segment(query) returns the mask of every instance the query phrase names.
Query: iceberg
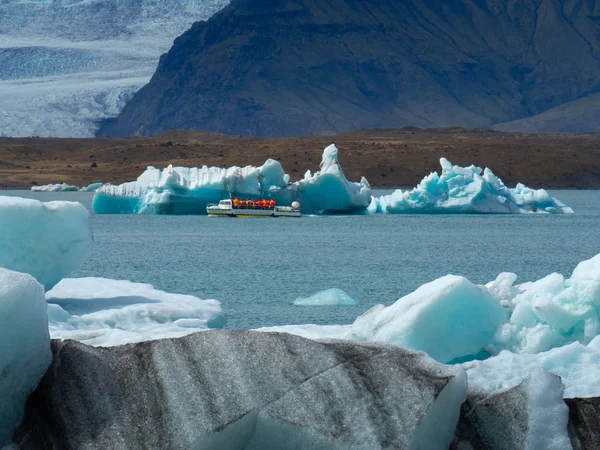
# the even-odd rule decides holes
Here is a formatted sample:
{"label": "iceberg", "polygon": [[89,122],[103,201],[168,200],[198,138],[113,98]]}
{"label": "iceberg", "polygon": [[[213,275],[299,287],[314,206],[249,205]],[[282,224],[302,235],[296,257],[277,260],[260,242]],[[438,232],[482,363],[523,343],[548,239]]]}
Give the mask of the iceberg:
{"label": "iceberg", "polygon": [[424,178],[417,187],[409,191],[397,190],[388,196],[372,197],[369,182],[363,176],[359,183],[347,181],[338,159],[338,148],[333,144],[324,149],[320,170],[313,174],[308,170],[301,181],[291,183],[279,162],[270,159],[261,167],[232,167],[227,169],[213,167],[191,168],[167,166],[163,171],[150,166],[136,181],[116,186],[108,184],[97,190],[92,205],[98,214],[206,214],[206,205],[231,196],[253,199],[263,197],[272,198],[281,204],[290,204],[294,201],[300,201],[304,214],[428,214],[483,213],[502,214],[535,213],[562,214],[573,213],[572,209],[552,197],[544,189],[534,190],[520,184],[511,190],[488,169],[483,170],[475,166],[461,167],[453,165],[446,159],[441,158],[442,174],[433,173]]}
{"label": "iceberg", "polygon": [[194,296],[168,293],[156,289],[150,284],[133,283],[129,281],[98,278],[80,278],[78,279],[64,279],[46,294],[50,335],[54,339],[71,339],[95,346],[113,346],[142,341],[183,336],[201,330],[222,327],[225,322],[220,303],[215,300],[202,300]]}
{"label": "iceberg", "polygon": [[320,171],[314,174],[307,173],[304,179],[296,183],[290,183],[289,178],[278,161],[269,159],[260,167],[253,166],[222,168],[204,166],[199,168],[174,167],[170,165],[162,171],[150,166],[137,180],[116,186],[108,184],[97,190],[93,202],[94,211],[99,214],[206,214],[206,206],[231,196],[249,199],[271,198],[280,204],[288,205],[295,201],[302,201],[303,213],[348,213],[363,212],[371,201],[371,191],[367,181],[363,178],[360,183],[349,182],[345,177],[338,161],[338,149],[332,144],[324,150]]}
{"label": "iceberg", "polygon": [[336,288],[321,291],[306,298],[298,298],[292,303],[297,306],[349,306],[358,305],[358,302],[351,297],[343,290]]}
{"label": "iceberg", "polygon": [[43,286],[35,280],[32,276],[0,268],[0,397],[2,405],[0,409],[0,448],[11,443],[13,434],[22,419],[27,398],[34,390],[50,364],[52,358],[48,330]]}
{"label": "iceberg", "polygon": [[87,186],[83,187],[80,188],[79,191],[84,192],[95,192],[99,189],[105,184],[101,182],[95,182],[97,183],[92,183]]}
{"label": "iceberg", "polygon": [[79,191],[79,188],[77,186],[71,185],[64,183],[60,184],[51,184],[39,186],[32,186],[30,191],[43,192],[60,192],[75,191]]}
{"label": "iceberg", "polygon": [[376,306],[355,321],[348,337],[353,340],[369,342],[380,342],[397,345],[404,348],[424,351],[440,362],[447,363],[459,358],[474,357],[484,351],[493,341],[495,332],[505,319],[505,312],[499,302],[483,287],[475,285],[463,277],[449,275],[435,281],[425,284],[412,293],[402,298],[392,305],[386,308],[381,305]]}
{"label": "iceberg", "polygon": [[445,214],[468,213],[516,214],[521,213],[539,213],[562,214],[573,213],[572,209],[552,197],[544,189],[534,190],[519,183],[514,189],[509,189],[488,167],[484,170],[476,166],[462,167],[451,164],[447,159],[441,157],[440,162],[442,169],[441,175],[435,172],[427,176],[412,190],[397,190],[389,195],[373,198],[368,210],[371,213],[406,214],[441,213]]}
{"label": "iceberg", "polygon": [[314,174],[307,171],[303,179],[296,186],[301,192],[301,201],[303,212],[308,213],[330,214],[343,213],[353,213],[365,210],[371,202],[371,188],[366,178],[362,177],[360,183],[348,182],[338,161],[338,148],[333,144],[324,149],[319,171]]}
{"label": "iceberg", "polygon": [[59,201],[44,203],[37,200],[0,196],[0,267],[32,275],[48,290],[66,276],[79,267],[91,251],[92,243],[92,235],[89,222],[89,211],[80,203]]}
{"label": "iceberg", "polygon": [[469,384],[491,392],[508,389],[518,385],[529,376],[531,372],[540,367],[547,371],[560,376],[565,388],[564,398],[587,397],[600,397],[600,385],[598,381],[598,373],[600,373],[600,336],[595,338],[587,345],[576,342],[536,354],[519,354],[506,350],[491,358],[480,361],[471,361],[461,364],[467,372]]}

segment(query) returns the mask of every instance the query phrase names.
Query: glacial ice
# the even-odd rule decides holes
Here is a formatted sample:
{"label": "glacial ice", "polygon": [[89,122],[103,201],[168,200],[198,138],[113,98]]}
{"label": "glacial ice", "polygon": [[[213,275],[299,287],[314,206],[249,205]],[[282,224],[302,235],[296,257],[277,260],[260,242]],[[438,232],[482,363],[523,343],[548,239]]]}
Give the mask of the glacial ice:
{"label": "glacial ice", "polygon": [[60,184],[51,184],[39,186],[32,186],[30,191],[43,192],[62,192],[75,191],[79,191],[78,187],[74,185],[70,185],[66,183]]}
{"label": "glacial ice", "polygon": [[523,353],[519,354],[506,350],[491,358],[481,361],[473,361],[462,363],[463,367],[466,369],[470,384],[491,392],[513,387],[525,380],[532,371],[539,367],[561,377],[565,390],[564,394],[565,398],[586,397],[600,397],[600,386],[598,382],[598,373],[600,373],[600,335],[587,345],[576,342],[535,354]]}
{"label": "glacial ice", "polygon": [[333,144],[324,149],[319,171],[314,174],[307,171],[303,179],[297,185],[301,193],[302,210],[306,213],[319,213],[323,214],[336,213],[351,213],[365,209],[371,203],[371,188],[366,179],[362,177],[360,183],[352,183],[347,180],[338,161],[338,148]]}
{"label": "glacial ice", "polygon": [[29,275],[0,268],[0,397],[1,401],[0,414],[0,448],[12,442],[12,434],[19,424],[24,413],[24,406],[27,398],[36,387],[51,362],[50,339],[48,330],[43,286]]}
{"label": "glacial ice", "polygon": [[447,159],[441,157],[440,162],[442,169],[441,175],[434,172],[424,178],[417,187],[409,191],[397,190],[391,194],[373,199],[369,207],[369,213],[409,214],[424,213],[483,213],[504,214],[527,213],[573,213],[572,209],[552,197],[543,189],[533,190],[519,183],[516,188],[510,189],[487,168],[483,170],[476,166],[462,167],[451,164]]}
{"label": "glacial ice", "polygon": [[423,350],[440,362],[463,363],[472,386],[476,385],[491,392],[516,386],[528,377],[537,366],[561,377],[565,386],[565,397],[600,396],[600,388],[596,375],[600,370],[600,324],[598,313],[600,306],[600,254],[579,264],[568,279],[559,274],[552,274],[539,280],[515,285],[517,274],[503,273],[485,286],[475,285],[464,278],[450,275],[426,284],[388,307],[378,304],[356,319],[352,325],[290,325],[258,329],[264,332],[285,332],[316,340],[340,339],[392,344],[414,350]]}
{"label": "glacial ice", "polygon": [[272,197],[280,204],[290,204],[294,201],[300,201],[305,214],[367,213],[371,214],[492,213],[496,214],[509,213],[573,213],[572,209],[553,198],[544,190],[534,190],[520,184],[514,189],[509,189],[488,169],[483,170],[473,166],[465,168],[453,165],[445,159],[441,158],[442,174],[432,173],[411,191],[397,190],[389,195],[373,198],[368,181],[363,177],[359,183],[348,182],[338,161],[338,148],[333,144],[325,148],[319,171],[314,174],[308,171],[302,180],[291,184],[279,162],[270,159],[261,167],[248,166],[244,168],[233,167],[226,169],[204,166],[200,168],[168,167],[161,171],[150,166],[135,182],[130,182],[117,186],[105,185],[97,191],[93,204],[95,211],[102,214],[114,213],[129,214],[204,214],[207,203],[215,203],[231,195],[247,198]]}
{"label": "glacial ice", "polygon": [[100,188],[102,187],[104,183],[100,182],[95,182],[97,183],[92,183],[87,186],[82,187],[78,190],[80,191],[85,192],[95,192]]}
{"label": "glacial ice", "polygon": [[94,346],[113,346],[136,342],[172,337],[180,337],[200,330],[222,327],[225,321],[219,301],[213,300],[202,300],[192,295],[173,294],[158,290],[147,284],[133,283],[129,281],[98,278],[82,278],[78,279],[64,279],[45,295],[48,305],[48,318],[51,337],[61,339],[73,339]]}
{"label": "glacial ice", "polygon": [[79,267],[88,255],[92,245],[92,236],[89,221],[89,211],[80,203],[58,201],[45,203],[36,200],[13,197],[0,196],[0,267],[30,274],[49,290],[63,278]]}
{"label": "glacial ice", "polygon": [[349,306],[358,305],[358,302],[351,297],[343,290],[337,288],[327,289],[328,290],[321,291],[306,298],[298,298],[292,303],[297,306]]}
{"label": "glacial ice", "polygon": [[462,277],[449,275],[424,285],[385,309],[380,306],[374,307],[354,322],[349,337],[354,340],[370,342],[382,342],[396,345],[409,349],[425,351],[436,360],[446,363],[458,358],[472,357],[484,351],[493,341],[494,334],[505,318],[504,310],[497,300],[483,287],[477,286]]}
{"label": "glacial ice", "polygon": [[95,212],[101,214],[119,213],[124,214],[206,214],[206,204],[217,203],[221,200],[230,196],[256,199],[261,197],[274,198],[277,203],[288,205],[297,200],[302,201],[304,213],[340,212],[351,213],[364,210],[368,205],[371,197],[370,188],[364,179],[359,183],[349,182],[345,177],[337,160],[338,150],[333,144],[325,149],[320,172],[308,175],[299,182],[290,184],[288,178],[279,162],[269,158],[261,167],[248,166],[243,168],[238,167],[222,168],[204,166],[200,168],[168,167],[162,171],[151,166],[135,181],[116,186],[106,184],[96,192],[93,202]]}

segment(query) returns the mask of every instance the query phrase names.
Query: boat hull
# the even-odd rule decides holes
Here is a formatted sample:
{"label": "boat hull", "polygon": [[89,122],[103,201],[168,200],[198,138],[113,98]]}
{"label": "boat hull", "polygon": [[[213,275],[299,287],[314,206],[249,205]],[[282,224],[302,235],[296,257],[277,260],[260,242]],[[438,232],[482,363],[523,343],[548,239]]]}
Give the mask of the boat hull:
{"label": "boat hull", "polygon": [[249,218],[285,217],[300,217],[302,212],[291,210],[287,211],[283,210],[277,210],[241,209],[219,209],[216,208],[212,209],[207,209],[207,212],[210,217],[226,217]]}

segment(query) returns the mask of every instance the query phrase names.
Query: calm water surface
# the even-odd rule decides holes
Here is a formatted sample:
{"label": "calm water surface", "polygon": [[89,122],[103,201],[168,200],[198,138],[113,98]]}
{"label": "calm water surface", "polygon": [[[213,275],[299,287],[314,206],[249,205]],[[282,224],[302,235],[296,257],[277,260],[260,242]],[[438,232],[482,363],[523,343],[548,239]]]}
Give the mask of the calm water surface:
{"label": "calm water surface", "polygon": [[[216,218],[197,216],[145,216],[93,215],[91,221],[95,239],[93,254],[72,277],[94,276],[150,283],[161,290],[219,299],[228,318],[228,327],[243,328],[288,324],[347,324],[371,306],[378,303],[390,304],[424,283],[449,273],[466,276],[475,283],[486,283],[504,271],[517,272],[520,281],[534,280],[555,271],[569,275],[578,262],[600,253],[600,191],[554,191],[553,195],[572,207],[577,214],[568,216],[534,215],[488,216],[480,215],[305,217],[298,219],[264,220]],[[332,287],[342,288],[361,303],[356,307],[293,307],[292,300]],[[92,193],[33,193],[26,191],[9,191],[1,194],[26,196],[45,200],[77,200],[90,207]]]}

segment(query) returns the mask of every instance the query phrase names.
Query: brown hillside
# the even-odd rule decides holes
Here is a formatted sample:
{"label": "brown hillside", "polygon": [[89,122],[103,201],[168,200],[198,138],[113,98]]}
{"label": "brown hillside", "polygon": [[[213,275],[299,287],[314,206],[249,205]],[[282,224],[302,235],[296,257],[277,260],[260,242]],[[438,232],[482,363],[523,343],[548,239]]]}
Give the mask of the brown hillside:
{"label": "brown hillside", "polygon": [[285,170],[296,180],[308,169],[317,170],[324,147],[333,142],[339,147],[341,163],[348,178],[357,182],[363,174],[374,187],[414,186],[429,172],[439,170],[439,157],[445,157],[455,164],[488,166],[510,186],[519,181],[534,187],[569,188],[600,188],[600,134],[531,134],[503,133],[486,130],[445,129],[435,130],[401,129],[397,130],[368,130],[326,137],[286,138],[249,138],[228,136],[215,133],[174,131],[151,137],[78,139],[34,138],[0,138],[0,182],[3,187],[28,187],[32,185],[64,182],[81,186],[98,181],[117,183],[134,180],[149,164],[161,168],[169,164],[185,166],[200,166],[261,165],[268,157],[280,160]]}

